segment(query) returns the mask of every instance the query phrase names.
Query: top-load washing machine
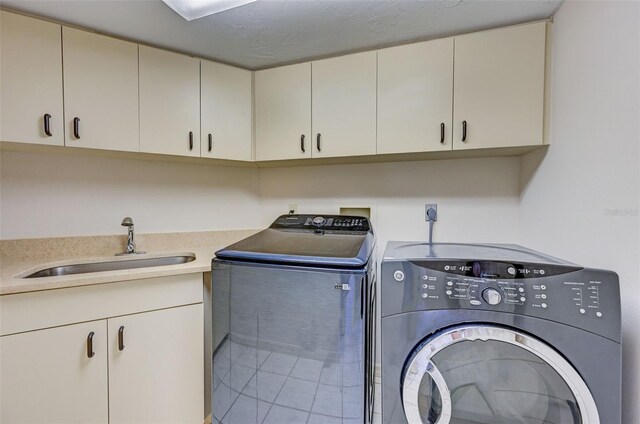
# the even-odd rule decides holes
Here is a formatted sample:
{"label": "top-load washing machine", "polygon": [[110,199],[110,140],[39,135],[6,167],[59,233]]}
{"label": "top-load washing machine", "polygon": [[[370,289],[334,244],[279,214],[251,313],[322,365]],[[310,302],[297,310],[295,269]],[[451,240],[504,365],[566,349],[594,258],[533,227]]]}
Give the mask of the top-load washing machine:
{"label": "top-load washing machine", "polygon": [[236,424],[368,424],[371,420],[374,394],[373,373],[375,361],[375,318],[376,262],[374,257],[375,241],[374,233],[368,218],[352,216],[282,215],[267,229],[217,252],[212,264],[213,375],[212,386],[213,423]]}
{"label": "top-load washing machine", "polygon": [[621,321],[618,276],[613,272],[586,268],[514,245],[425,244],[390,242],[385,252],[381,268],[382,407],[383,423],[483,424],[619,424],[621,420]]}

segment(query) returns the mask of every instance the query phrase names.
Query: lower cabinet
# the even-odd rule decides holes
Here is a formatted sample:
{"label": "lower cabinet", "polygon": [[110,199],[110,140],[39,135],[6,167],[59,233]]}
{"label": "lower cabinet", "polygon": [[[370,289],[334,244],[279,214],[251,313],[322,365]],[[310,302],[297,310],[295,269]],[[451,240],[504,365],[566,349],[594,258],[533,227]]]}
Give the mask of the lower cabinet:
{"label": "lower cabinet", "polygon": [[[0,423],[108,423],[107,338],[107,320],[96,321],[0,337]],[[93,356],[89,358],[88,351],[93,351]]]}
{"label": "lower cabinet", "polygon": [[109,401],[110,423],[203,423],[204,375],[203,304],[194,305],[108,319],[109,349]]}
{"label": "lower cabinet", "polygon": [[203,303],[189,305],[10,335],[0,337],[0,423],[203,423],[204,379]]}

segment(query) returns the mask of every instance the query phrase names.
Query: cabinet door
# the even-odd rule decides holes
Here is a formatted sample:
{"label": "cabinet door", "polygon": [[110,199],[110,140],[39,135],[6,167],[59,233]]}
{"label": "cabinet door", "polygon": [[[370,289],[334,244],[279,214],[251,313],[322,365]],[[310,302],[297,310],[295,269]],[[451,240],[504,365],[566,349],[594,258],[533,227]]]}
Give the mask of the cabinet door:
{"label": "cabinet door", "polygon": [[[0,393],[0,423],[108,423],[107,364],[107,328],[106,321],[102,320],[0,337],[1,364],[0,371],[0,379],[2,386]],[[88,357],[88,336],[93,332],[93,357]]]}
{"label": "cabinet door", "polygon": [[201,157],[208,157],[237,160],[250,161],[252,157],[252,76],[250,71],[208,61],[201,60]]}
{"label": "cabinet door", "polygon": [[[0,10],[0,94],[0,139],[4,141],[59,145],[64,145],[63,119],[61,26],[51,23],[6,12]],[[46,132],[44,123],[49,123]]]}
{"label": "cabinet door", "polygon": [[311,63],[304,63],[255,72],[256,142],[256,160],[273,160],[307,158],[311,157]]}
{"label": "cabinet door", "polygon": [[[64,102],[65,118],[67,124],[65,142],[67,146],[127,151],[139,151],[138,100],[138,45],[66,27],[63,30],[64,78]],[[77,118],[77,134],[73,127]]]}
{"label": "cabinet door", "polygon": [[198,59],[175,53],[144,46],[139,46],[140,132],[140,151],[145,152],[189,156],[200,156],[200,65]]}
{"label": "cabinet door", "polygon": [[385,49],[378,52],[378,116],[377,153],[397,153],[451,150],[451,134],[453,91],[453,38],[449,38]]}
{"label": "cabinet door", "polygon": [[[542,22],[455,37],[454,116],[454,150],[535,145],[543,144],[543,127],[545,56],[545,39],[546,23]],[[466,121],[466,132],[462,123]]]}
{"label": "cabinet door", "polygon": [[[109,401],[110,423],[202,423],[204,416],[204,385],[203,304],[192,305],[108,319],[109,347]],[[122,330],[122,347],[119,342],[120,327]]]}
{"label": "cabinet door", "polygon": [[312,95],[313,157],[330,157],[376,154],[376,52],[366,52],[313,62]]}

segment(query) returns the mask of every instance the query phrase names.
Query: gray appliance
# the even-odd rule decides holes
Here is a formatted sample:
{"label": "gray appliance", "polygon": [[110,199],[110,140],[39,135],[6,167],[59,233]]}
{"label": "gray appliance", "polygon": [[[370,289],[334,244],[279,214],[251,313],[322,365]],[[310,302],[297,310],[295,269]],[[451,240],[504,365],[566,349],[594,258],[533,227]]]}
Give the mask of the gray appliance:
{"label": "gray appliance", "polygon": [[493,424],[617,424],[621,422],[621,320],[618,276],[613,272],[586,268],[515,245],[428,244],[389,242],[381,266],[382,413],[384,424],[418,423]]}
{"label": "gray appliance", "polygon": [[351,216],[282,215],[267,229],[217,252],[212,264],[213,368],[212,388],[213,422],[236,424],[265,423],[291,424],[300,423],[370,423],[374,392],[373,375],[375,344],[375,261],[372,257],[376,240],[367,218]]}

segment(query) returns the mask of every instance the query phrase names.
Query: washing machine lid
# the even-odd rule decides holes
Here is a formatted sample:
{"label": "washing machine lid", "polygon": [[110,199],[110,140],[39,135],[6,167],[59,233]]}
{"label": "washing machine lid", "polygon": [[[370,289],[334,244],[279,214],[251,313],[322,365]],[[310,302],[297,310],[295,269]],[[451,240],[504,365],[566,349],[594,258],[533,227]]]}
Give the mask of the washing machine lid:
{"label": "washing machine lid", "polygon": [[312,215],[282,215],[269,228],[216,252],[216,257],[221,259],[288,265],[347,268],[362,268],[367,265],[375,244],[374,234],[368,219],[356,216]]}
{"label": "washing machine lid", "polygon": [[404,260],[437,259],[487,261],[505,261],[574,266],[575,264],[514,244],[472,244],[450,243],[430,243],[391,241],[387,244],[383,260]]}
{"label": "washing machine lid", "polygon": [[539,339],[510,328],[485,324],[468,324],[451,328],[435,334],[416,347],[412,353],[402,375],[402,400],[407,422],[430,424],[465,423],[486,424],[525,422],[531,424],[600,424],[599,414],[593,397],[588,387],[579,374],[564,357]]}

